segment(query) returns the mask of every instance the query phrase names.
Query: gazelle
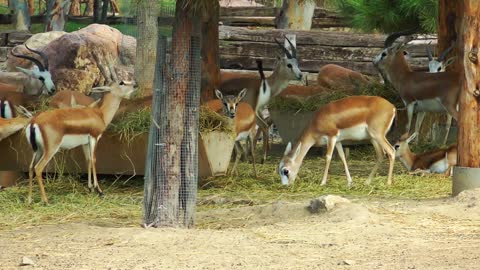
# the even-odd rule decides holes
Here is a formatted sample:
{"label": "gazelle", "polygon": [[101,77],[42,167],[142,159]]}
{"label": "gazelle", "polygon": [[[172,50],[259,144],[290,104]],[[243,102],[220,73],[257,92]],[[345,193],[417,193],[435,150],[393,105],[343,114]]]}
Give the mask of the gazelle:
{"label": "gazelle", "polygon": [[395,155],[395,151],[386,138],[386,135],[393,123],[396,113],[395,107],[389,102],[381,97],[371,96],[352,96],[328,103],[317,111],[310,123],[304,130],[297,142],[293,145],[289,142],[287,146],[283,157],[280,162],[278,170],[283,185],[287,185],[292,184],[295,180],[303,160],[310,148],[315,145],[327,145],[326,158],[326,163],[321,185],[326,185],[328,172],[333,152],[335,146],[343,163],[346,174],[348,187],[352,185],[352,180],[349,172],[341,142],[344,140],[364,140],[369,139],[374,147],[377,155],[377,161],[370,174],[366,184],[370,184],[371,180],[375,175],[378,168],[383,158],[384,153],[386,153],[390,161],[387,184],[391,185]]}
{"label": "gazelle", "polygon": [[414,133],[409,137],[407,132],[395,143],[394,147],[396,151],[395,155],[410,172],[444,173],[449,177],[452,173],[453,167],[456,166],[457,160],[457,145],[452,145],[445,149],[439,149],[419,154],[415,154],[410,149],[409,144],[419,133]]}
{"label": "gazelle", "polygon": [[[10,119],[6,119],[0,118],[0,141],[12,135],[18,131],[22,129],[29,123],[31,116],[29,112],[25,110],[26,113],[20,113],[28,117],[26,118],[22,116],[23,117],[17,117]],[[17,110],[19,110],[18,107]]]}
{"label": "gazelle", "polygon": [[67,90],[63,90],[58,92],[52,96],[49,102],[50,107],[55,108],[70,108],[80,106],[86,107],[91,105],[96,102],[93,98],[82,93],[77,91]]}
{"label": "gazelle", "polygon": [[[78,146],[82,146],[88,166],[88,186],[90,190],[95,189],[101,196],[103,193],[98,183],[96,173],[96,150],[98,141],[114,116],[123,98],[129,98],[133,90],[133,86],[126,86],[115,83],[110,86],[97,87],[93,90],[104,90],[109,91],[104,95],[102,105],[99,107],[56,109],[40,113],[31,120],[26,129],[26,137],[33,150],[33,156],[29,171],[29,203],[32,200],[33,176],[34,169],[38,183],[43,203],[49,203],[43,186],[42,173],[45,167],[50,160],[59,149],[71,149]],[[91,175],[93,172],[93,186]]]}
{"label": "gazelle", "polygon": [[452,43],[450,47],[449,47],[444,51],[443,51],[437,59],[434,59],[432,53],[431,49],[428,45],[426,48],[429,61],[428,65],[429,71],[430,73],[442,72],[446,71],[446,67],[453,63],[456,57],[454,56],[445,61],[446,57],[454,47],[456,43]]}
{"label": "gazelle", "polygon": [[32,70],[19,67],[17,68],[20,72],[24,74],[23,76],[14,72],[4,72],[0,73],[0,82],[7,84],[13,85],[17,85],[21,86],[25,93],[31,94],[34,93],[38,95],[43,92],[43,88],[45,88],[46,92],[51,95],[55,92],[55,86],[53,82],[52,77],[48,69],[49,67],[48,58],[43,52],[29,48],[25,43],[26,48],[34,53],[39,55],[42,59],[43,63],[35,58],[30,56],[18,54],[14,50],[10,51],[13,56],[31,61],[35,64]]}
{"label": "gazelle", "polygon": [[[455,72],[444,72],[438,73],[416,72],[412,71],[405,59],[403,49],[404,43],[396,45],[392,45],[395,40],[401,36],[413,34],[412,30],[390,34],[387,38],[384,45],[385,49],[374,59],[373,63],[398,92],[407,108],[407,113],[408,119],[406,128],[406,132],[409,133],[412,119],[414,111],[421,112],[446,112],[451,115],[454,119],[458,119],[458,98],[460,90],[460,81],[459,74]],[[419,132],[421,121],[417,121],[415,128],[415,132]]]}
{"label": "gazelle", "polygon": [[244,140],[250,142],[245,145],[249,145],[252,158],[253,170],[255,177],[257,177],[256,162],[255,160],[254,149],[256,129],[256,115],[254,109],[247,103],[241,101],[247,93],[247,89],[243,89],[237,96],[229,95],[224,96],[217,88],[215,92],[218,99],[209,101],[205,105],[211,110],[218,112],[223,112],[223,114],[232,119],[236,135],[235,142],[235,147],[236,157],[235,162],[231,170],[232,175],[236,170],[238,174],[237,167],[238,163],[243,152],[243,148],[240,142]]}
{"label": "gazelle", "polygon": [[[290,80],[302,80],[303,76],[299,68],[297,57],[297,50],[286,36],[285,38],[290,45],[292,52],[291,52],[276,39],[275,40],[285,55],[285,57],[278,57],[272,74],[267,79],[247,77],[239,77],[228,80],[222,82],[219,88],[224,92],[233,92],[238,93],[238,89],[245,89],[249,90],[243,100],[254,108],[257,118],[257,123],[262,131],[264,139],[264,153],[262,159],[263,163],[266,159],[266,153],[268,141],[268,125],[261,115],[262,112],[272,97],[279,95],[288,85]],[[260,73],[263,73],[261,61],[257,61]]]}

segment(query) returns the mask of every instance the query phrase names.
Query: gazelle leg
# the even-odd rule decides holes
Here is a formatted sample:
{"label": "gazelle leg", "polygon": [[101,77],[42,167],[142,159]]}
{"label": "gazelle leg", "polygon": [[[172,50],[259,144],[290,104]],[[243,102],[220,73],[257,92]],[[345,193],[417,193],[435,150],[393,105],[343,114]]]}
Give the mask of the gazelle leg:
{"label": "gazelle leg", "polygon": [[90,136],[89,138],[90,158],[91,165],[92,169],[93,176],[94,188],[100,196],[103,196],[104,195],[98,183],[97,175],[96,170],[96,157],[95,153],[96,153],[97,142],[97,138]]}
{"label": "gazelle leg", "polygon": [[393,172],[394,163],[395,159],[395,151],[393,147],[388,141],[385,137],[384,135],[380,137],[382,138],[377,139],[377,142],[380,144],[384,151],[387,155],[389,159],[389,169],[388,173],[387,184],[390,185],[392,184]]}
{"label": "gazelle leg", "polygon": [[447,142],[449,133],[451,127],[452,119],[453,117],[449,114],[447,112],[446,132],[445,135],[443,142],[444,146]]}
{"label": "gazelle leg", "polygon": [[33,155],[32,160],[29,167],[29,188],[28,199],[28,203],[31,204],[32,202],[33,184],[34,168],[37,162],[38,162],[38,158],[36,157],[40,156],[40,153],[36,152],[33,152]]}
{"label": "gazelle leg", "polygon": [[267,153],[268,147],[268,142],[269,138],[268,133],[268,125],[262,117],[257,112],[256,117],[258,126],[262,133],[263,141],[263,151],[262,162],[263,164],[266,160]]}
{"label": "gazelle leg", "polygon": [[[417,115],[415,126],[415,133],[416,131],[419,135],[421,127],[426,113],[424,112],[418,112]],[[419,139],[420,136],[416,136],[415,141],[415,143],[418,143]]]}
{"label": "gazelle leg", "polygon": [[413,116],[414,109],[415,107],[415,103],[413,102],[407,105],[407,121],[406,132],[409,133],[410,131],[411,124]]}
{"label": "gazelle leg", "polygon": [[241,146],[240,146],[238,141],[236,141],[234,145],[235,147],[235,161],[233,166],[230,172],[230,176],[234,176],[233,175],[235,171],[238,177],[238,168],[237,170],[238,163],[241,157]]}
{"label": "gazelle leg", "polygon": [[82,145],[83,153],[84,151],[85,158],[87,165],[88,183],[88,188],[91,193],[93,191],[93,187],[91,173],[92,168],[91,164],[91,160],[90,145],[88,144],[84,145]]}
{"label": "gazelle leg", "polygon": [[254,137],[254,132],[251,132],[248,138],[247,142],[250,141],[250,148],[252,159],[252,164],[255,178],[258,178],[256,166],[256,161],[254,153],[253,143]]}
{"label": "gazelle leg", "polygon": [[351,175],[350,175],[348,167],[345,156],[341,142],[337,142],[336,144],[336,148],[341,160],[343,162],[346,175],[347,179],[347,186],[350,187],[351,187],[352,183]]}
{"label": "gazelle leg", "polygon": [[376,140],[372,139],[371,142],[374,147],[376,154],[376,162],[368,178],[365,182],[366,186],[370,184],[378,169],[383,160],[383,156],[384,154],[382,148],[378,142]]}
{"label": "gazelle leg", "polygon": [[49,151],[51,152],[44,151],[42,156],[35,166],[35,172],[40,191],[42,201],[47,204],[48,203],[48,199],[46,195],[43,183],[42,174],[43,171],[46,166],[51,159],[58,150],[58,148],[57,147],[57,151]]}
{"label": "gazelle leg", "polygon": [[326,185],[329,167],[330,165],[333,153],[337,138],[338,137],[334,136],[329,138],[327,145],[326,162],[326,163],[323,177],[321,183],[322,187],[324,185]]}

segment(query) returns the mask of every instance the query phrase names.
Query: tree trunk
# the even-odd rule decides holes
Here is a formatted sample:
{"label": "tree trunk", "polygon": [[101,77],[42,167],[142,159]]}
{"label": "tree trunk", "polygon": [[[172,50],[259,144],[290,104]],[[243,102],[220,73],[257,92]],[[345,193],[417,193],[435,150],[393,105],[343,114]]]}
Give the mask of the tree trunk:
{"label": "tree trunk", "polygon": [[29,14],[30,16],[34,15],[34,0],[28,0],[28,6]]}
{"label": "tree trunk", "polygon": [[480,108],[479,104],[480,92],[480,72],[479,51],[480,37],[478,33],[480,32],[480,19],[477,14],[480,14],[480,1],[476,0],[465,0],[460,3],[459,13],[461,20],[459,27],[458,40],[460,65],[463,67],[462,89],[460,95],[460,114],[458,138],[458,166],[465,167],[480,167],[480,144],[478,139],[480,130]]}
{"label": "tree trunk", "polygon": [[56,0],[50,12],[47,12],[47,18],[46,31],[63,31],[65,30],[65,26],[68,18],[68,12],[70,9],[71,1],[67,0]]}
{"label": "tree trunk", "polygon": [[186,99],[189,83],[191,40],[193,30],[192,15],[186,4],[186,0],[177,0],[176,4],[175,19],[173,29],[171,61],[167,69],[166,82],[166,89],[170,91],[166,96],[165,105],[165,121],[160,124],[160,129],[164,131],[164,139],[166,146],[165,155],[160,158],[160,166],[164,172],[164,182],[161,195],[160,204],[163,208],[159,214],[160,226],[178,226],[179,208],[179,194],[182,176],[181,173],[181,148],[184,131],[184,116]]}
{"label": "tree trunk", "polygon": [[311,0],[284,0],[282,7],[280,11],[275,20],[276,29],[308,30],[311,30],[312,20],[315,9],[315,2]]}
{"label": "tree trunk", "polygon": [[94,23],[100,23],[101,17],[102,4],[102,0],[93,0],[93,19]]}
{"label": "tree trunk", "polygon": [[69,14],[73,16],[81,16],[81,13],[80,0],[72,0],[71,3]]}
{"label": "tree trunk", "polygon": [[109,0],[103,0],[101,12],[101,17],[100,22],[104,24],[106,23],[106,21],[108,13],[108,9],[110,2]]}
{"label": "tree trunk", "polygon": [[201,101],[202,103],[210,100],[214,98],[214,90],[220,86],[220,67],[219,44],[219,30],[218,26],[219,20],[219,14],[220,6],[218,1],[214,1],[213,4],[208,6],[206,13],[202,17],[202,28],[201,26],[202,36],[201,52],[202,58],[202,68]]}
{"label": "tree trunk", "polygon": [[155,63],[150,59],[156,59],[156,50],[158,35],[158,25],[157,21],[158,13],[158,0],[142,0],[138,2],[137,11],[137,26],[138,32],[136,52],[135,71],[135,79],[138,85],[138,90],[141,96],[150,95],[152,92],[155,73]]}
{"label": "tree trunk", "polygon": [[15,14],[13,23],[17,31],[29,31],[31,26],[30,15],[29,16],[28,5],[27,0],[10,0],[12,1],[12,5],[14,9]]}
{"label": "tree trunk", "polygon": [[87,0],[87,4],[84,12],[84,16],[93,16],[94,8],[94,1],[97,1],[95,0]]}
{"label": "tree trunk", "polygon": [[[446,50],[450,46],[452,41],[456,42],[457,40],[458,27],[459,22],[457,13],[459,6],[459,1],[443,0],[439,0],[439,7],[438,30],[438,41],[437,50],[438,54]],[[447,70],[458,71],[460,67],[460,62],[457,57],[457,61],[456,61],[447,67]],[[456,46],[450,53],[450,55],[457,55],[458,49]]]}

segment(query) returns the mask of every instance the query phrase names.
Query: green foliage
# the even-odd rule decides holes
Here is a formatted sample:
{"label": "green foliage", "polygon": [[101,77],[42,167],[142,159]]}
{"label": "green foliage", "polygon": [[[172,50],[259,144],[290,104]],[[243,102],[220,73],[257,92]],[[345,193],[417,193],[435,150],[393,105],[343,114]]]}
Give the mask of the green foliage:
{"label": "green foliage", "polygon": [[352,27],[364,31],[373,31],[375,30],[386,33],[419,27],[425,32],[430,33],[436,32],[437,27],[438,9],[438,0],[346,0],[339,0],[334,3],[336,8],[347,19]]}

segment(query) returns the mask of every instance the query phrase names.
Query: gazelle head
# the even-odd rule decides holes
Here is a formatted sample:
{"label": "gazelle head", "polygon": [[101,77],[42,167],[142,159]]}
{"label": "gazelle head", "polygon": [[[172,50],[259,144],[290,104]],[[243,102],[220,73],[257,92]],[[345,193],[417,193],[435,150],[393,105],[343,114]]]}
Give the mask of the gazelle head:
{"label": "gazelle head", "polygon": [[374,58],[373,62],[374,66],[381,70],[385,70],[388,67],[394,67],[396,61],[399,59],[405,60],[406,57],[408,57],[408,52],[403,49],[406,43],[410,42],[410,38],[399,44],[393,45],[393,44],[399,37],[403,36],[407,36],[415,33],[417,29],[405,30],[407,31],[396,32],[389,35],[386,39],[384,43],[384,50],[378,55]]}
{"label": "gazelle head", "polygon": [[293,184],[297,176],[301,163],[296,160],[300,153],[301,145],[303,143],[299,143],[297,147],[292,150],[292,145],[290,141],[285,150],[284,155],[279,165],[278,172],[280,176],[282,185],[288,185]]}
{"label": "gazelle head", "polygon": [[454,61],[456,57],[451,57],[447,60],[445,61],[446,56],[447,56],[454,47],[455,43],[452,42],[451,46],[449,47],[443,52],[440,55],[437,59],[434,59],[432,53],[430,46],[426,46],[427,53],[429,60],[428,66],[429,68],[429,72],[432,73],[442,72],[446,71],[446,67],[454,62]]}
{"label": "gazelle head", "polygon": [[409,151],[409,143],[417,137],[418,133],[416,132],[415,131],[410,137],[408,133],[403,134],[398,141],[394,144],[395,154],[396,158],[398,158],[402,156],[406,151]]}
{"label": "gazelle head", "polygon": [[134,84],[127,84],[123,81],[119,82],[121,83],[113,82],[107,86],[101,86],[93,88],[92,89],[91,93],[98,92],[105,92],[110,93],[115,96],[119,97],[123,99],[129,99],[135,91]]}
{"label": "gazelle head", "polygon": [[297,55],[297,50],[290,40],[285,36],[285,38],[290,45],[292,52],[291,52],[281,43],[275,38],[275,41],[280,47],[284,53],[285,57],[278,56],[276,65],[275,70],[278,74],[282,75],[282,77],[291,80],[302,80],[303,76],[300,69],[299,70]]}
{"label": "gazelle head", "polygon": [[215,93],[218,99],[222,102],[223,106],[223,111],[225,115],[232,119],[235,118],[236,111],[238,103],[244,98],[246,94],[248,89],[244,88],[237,96],[231,95],[223,96],[223,94],[217,89],[216,88]]}
{"label": "gazelle head", "polygon": [[35,50],[30,48],[25,44],[26,48],[34,53],[38,54],[42,59],[43,63],[35,58],[30,56],[25,55],[17,54],[12,49],[11,54],[16,57],[25,59],[29,60],[35,64],[32,70],[19,67],[17,69],[28,76],[32,77],[39,80],[46,89],[47,94],[51,95],[55,93],[55,86],[52,79],[51,74],[48,69],[49,65],[48,64],[48,58],[43,52]]}

